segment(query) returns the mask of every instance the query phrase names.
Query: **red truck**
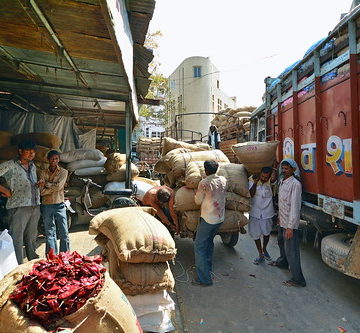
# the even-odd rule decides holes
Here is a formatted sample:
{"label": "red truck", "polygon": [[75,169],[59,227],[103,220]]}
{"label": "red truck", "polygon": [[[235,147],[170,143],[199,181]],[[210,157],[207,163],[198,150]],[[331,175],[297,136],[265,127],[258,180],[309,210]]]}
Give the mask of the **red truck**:
{"label": "red truck", "polygon": [[330,34],[307,51],[303,59],[289,67],[275,79],[269,77],[265,79],[266,89],[262,105],[255,110],[251,117],[251,127],[250,140],[255,141],[279,140],[278,160],[288,157],[295,159],[301,170],[301,178],[303,189],[302,219],[315,227],[322,239],[321,246],[323,260],[332,267],[350,276],[360,278],[360,213],[360,94],[360,5],[345,15]]}

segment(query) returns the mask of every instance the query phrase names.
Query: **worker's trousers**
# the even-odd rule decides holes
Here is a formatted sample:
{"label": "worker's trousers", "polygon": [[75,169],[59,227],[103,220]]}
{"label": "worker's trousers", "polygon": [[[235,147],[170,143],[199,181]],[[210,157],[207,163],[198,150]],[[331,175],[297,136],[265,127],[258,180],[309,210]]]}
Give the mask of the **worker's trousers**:
{"label": "worker's trousers", "polygon": [[299,230],[293,228],[293,236],[289,239],[285,239],[284,235],[285,229],[280,226],[278,233],[278,243],[280,250],[280,257],[276,261],[278,267],[285,268],[289,268],[292,275],[292,280],[299,284],[299,285],[306,286],[306,282],[302,272],[300,258]]}
{"label": "worker's trousers", "polygon": [[23,207],[13,208],[8,210],[9,220],[9,234],[11,235],[14,245],[15,252],[18,264],[23,264],[23,245],[25,245],[26,255],[29,261],[38,258],[38,256],[35,251],[36,249],[36,241],[38,233],[38,224],[40,216],[40,206],[31,206],[27,207]]}
{"label": "worker's trousers", "polygon": [[211,285],[212,283],[211,273],[212,269],[212,261],[214,245],[213,241],[222,223],[216,224],[211,224],[207,223],[204,219],[200,218],[200,222],[197,228],[196,236],[194,245],[195,253],[195,263],[198,281],[203,284]]}

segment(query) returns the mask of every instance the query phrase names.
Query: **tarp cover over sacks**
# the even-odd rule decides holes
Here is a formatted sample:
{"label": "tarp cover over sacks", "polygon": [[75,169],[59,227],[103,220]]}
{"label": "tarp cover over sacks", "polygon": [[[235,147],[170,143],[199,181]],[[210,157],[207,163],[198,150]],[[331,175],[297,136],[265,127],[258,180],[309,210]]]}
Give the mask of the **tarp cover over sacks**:
{"label": "tarp cover over sacks", "polygon": [[[75,333],[87,333],[92,332],[96,333],[109,332],[132,333],[138,333],[142,331],[132,307],[121,290],[110,277],[108,273],[105,273],[105,277],[104,284],[101,291],[96,297],[90,298],[87,301],[79,310],[65,317],[60,327],[68,328]],[[0,289],[0,332],[23,333],[43,333],[48,332],[41,325],[25,316],[18,306],[9,299],[9,295],[15,290],[17,284],[32,268],[34,264],[41,261],[37,259],[19,266],[8,274],[1,280]]]}
{"label": "tarp cover over sacks", "polygon": [[279,141],[272,141],[270,142],[253,142],[239,143],[231,147],[235,154],[239,160],[245,167],[247,171],[251,174],[260,174],[262,167],[271,167],[276,157],[276,152],[278,145]]}
{"label": "tarp cover over sacks", "polygon": [[220,150],[213,150],[209,151],[203,151],[177,154],[171,157],[169,163],[171,167],[173,174],[175,178],[185,176],[185,172],[187,167],[190,162],[195,161],[203,161],[210,160],[220,162],[230,163],[229,160],[224,153]]}
{"label": "tarp cover over sacks", "polygon": [[111,241],[108,241],[106,245],[107,254],[106,255],[109,261],[109,273],[111,277],[118,285],[125,294],[133,296],[142,294],[155,293],[162,290],[174,291],[173,290],[175,283],[173,276],[168,263],[167,262],[155,263],[140,263],[134,264],[120,261],[117,257],[114,247]]}
{"label": "tarp cover over sacks", "polygon": [[210,150],[210,146],[207,144],[201,142],[194,144],[192,144],[180,141],[167,137],[166,136],[163,140],[163,146],[162,153],[163,157],[165,155],[172,150],[178,148],[183,148],[188,149],[191,151],[199,151]]}
{"label": "tarp cover over sacks", "polygon": [[[135,207],[129,207],[125,208],[120,208],[105,212],[99,214],[91,220],[89,231],[92,235],[101,233],[111,240],[115,247],[116,254],[119,260],[132,263],[149,263],[164,262],[173,259],[176,254],[175,242],[166,227],[154,217]],[[103,220],[102,214],[105,214],[106,218]]]}

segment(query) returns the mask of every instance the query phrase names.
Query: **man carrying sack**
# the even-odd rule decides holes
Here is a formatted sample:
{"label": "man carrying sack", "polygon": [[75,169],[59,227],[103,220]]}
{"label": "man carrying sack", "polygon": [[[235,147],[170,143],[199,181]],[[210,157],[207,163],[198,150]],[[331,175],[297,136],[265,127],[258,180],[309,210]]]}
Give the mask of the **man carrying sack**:
{"label": "man carrying sack", "polygon": [[204,286],[210,286],[213,284],[211,276],[212,268],[212,260],[214,245],[213,240],[225,217],[225,202],[226,180],[223,176],[216,175],[218,164],[216,161],[204,161],[204,168],[207,177],[200,181],[195,197],[195,201],[197,205],[201,205],[201,213],[200,222],[197,228],[194,246],[195,250],[195,262],[197,277],[192,282],[193,285]]}

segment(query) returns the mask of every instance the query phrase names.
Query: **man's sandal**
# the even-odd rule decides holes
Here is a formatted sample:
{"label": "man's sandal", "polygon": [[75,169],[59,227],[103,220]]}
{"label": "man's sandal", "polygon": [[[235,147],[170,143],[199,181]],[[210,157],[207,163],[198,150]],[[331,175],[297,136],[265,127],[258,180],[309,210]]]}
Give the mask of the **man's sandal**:
{"label": "man's sandal", "polygon": [[264,253],[264,257],[266,261],[272,261],[272,259],[268,252],[266,250]]}
{"label": "man's sandal", "polygon": [[283,284],[284,286],[291,287],[305,287],[305,285],[303,285],[293,280],[286,280],[288,281],[284,281]]}
{"label": "man's sandal", "polygon": [[260,256],[256,258],[253,263],[256,265],[258,265],[263,262],[264,262],[264,256]]}

